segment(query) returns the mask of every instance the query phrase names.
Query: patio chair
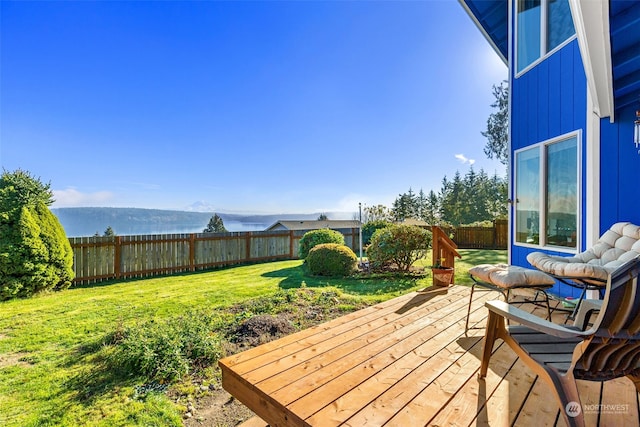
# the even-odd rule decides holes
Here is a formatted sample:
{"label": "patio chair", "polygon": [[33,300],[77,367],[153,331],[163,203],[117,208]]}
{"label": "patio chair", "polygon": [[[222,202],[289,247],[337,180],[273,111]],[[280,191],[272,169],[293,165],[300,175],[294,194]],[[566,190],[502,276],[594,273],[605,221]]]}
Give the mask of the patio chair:
{"label": "patio chair", "polygon": [[594,246],[583,252],[571,257],[556,256],[541,252],[530,253],[527,257],[527,261],[536,268],[552,276],[559,281],[582,290],[570,318],[574,319],[586,294],[587,290],[598,290],[601,298],[605,287],[609,274],[622,264],[640,254],[640,226],[627,222],[620,222],[615,224],[601,236]]}
{"label": "patio chair", "polygon": [[[640,290],[638,286],[638,275],[640,271],[640,256],[625,263],[610,274],[607,281],[605,296],[600,314],[591,328],[585,331],[552,323],[498,300],[484,303],[490,311],[484,340],[482,360],[479,377],[484,378],[487,373],[494,342],[498,338],[504,340],[526,364],[550,386],[554,389],[567,425],[572,426],[584,426],[584,420],[576,379],[602,382],[624,376],[630,378],[640,393]],[[505,319],[518,325],[505,326]]]}

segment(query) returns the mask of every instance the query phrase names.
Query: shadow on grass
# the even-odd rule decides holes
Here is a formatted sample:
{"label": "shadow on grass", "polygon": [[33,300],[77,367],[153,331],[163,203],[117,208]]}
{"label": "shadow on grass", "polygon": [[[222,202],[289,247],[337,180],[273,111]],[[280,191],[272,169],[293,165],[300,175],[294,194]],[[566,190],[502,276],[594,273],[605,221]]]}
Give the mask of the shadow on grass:
{"label": "shadow on grass", "polygon": [[420,281],[426,276],[416,275],[386,274],[382,275],[366,275],[343,278],[338,277],[334,278],[330,277],[314,276],[307,273],[303,264],[299,266],[286,268],[270,272],[263,274],[263,277],[268,277],[283,278],[278,286],[282,289],[291,289],[303,287],[315,288],[324,287],[335,287],[346,293],[363,296],[373,296],[400,292],[409,290],[417,287],[421,285]]}
{"label": "shadow on grass", "polygon": [[62,363],[67,368],[71,368],[76,373],[69,377],[65,383],[65,390],[73,392],[75,401],[87,407],[93,405],[96,400],[106,395],[115,393],[123,387],[131,386],[140,383],[141,379],[126,374],[114,364],[107,353],[114,350],[105,344],[110,337],[104,337],[80,346]]}

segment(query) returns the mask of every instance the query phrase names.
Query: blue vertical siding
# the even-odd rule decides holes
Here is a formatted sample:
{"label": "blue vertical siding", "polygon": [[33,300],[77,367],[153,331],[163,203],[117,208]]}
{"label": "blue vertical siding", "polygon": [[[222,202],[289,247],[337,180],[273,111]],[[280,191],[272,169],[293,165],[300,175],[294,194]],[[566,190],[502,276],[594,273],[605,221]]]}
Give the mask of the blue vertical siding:
{"label": "blue vertical siding", "polygon": [[[587,84],[577,40],[574,39],[560,50],[542,61],[533,68],[520,76],[512,78],[512,88],[511,121],[512,126],[511,145],[513,151],[578,130],[582,130],[581,150],[582,154],[582,182],[581,186],[582,196],[582,242],[585,241],[585,219],[586,161],[585,157]],[[539,250],[515,245],[512,237],[510,263],[531,268],[525,257],[530,253]],[[555,287],[553,292],[567,296],[574,295],[575,289],[563,285]],[[512,183],[514,178],[512,167]]]}
{"label": "blue vertical siding", "polygon": [[[609,228],[611,224],[617,222],[620,217],[618,202],[619,200],[619,190],[618,175],[620,150],[619,143],[619,123],[610,123],[609,118],[601,119],[600,127],[601,129],[600,152],[600,226],[599,235],[603,234],[605,230]],[[631,154],[631,149],[634,146],[629,143],[627,155]]]}
{"label": "blue vertical siding", "polygon": [[640,224],[640,156],[633,142],[633,124],[635,117],[635,107],[631,105],[624,109],[616,111],[615,123],[610,123],[609,119],[602,119],[601,124],[601,197],[600,213],[602,232],[610,227],[613,223],[621,221],[630,221],[636,224]]}

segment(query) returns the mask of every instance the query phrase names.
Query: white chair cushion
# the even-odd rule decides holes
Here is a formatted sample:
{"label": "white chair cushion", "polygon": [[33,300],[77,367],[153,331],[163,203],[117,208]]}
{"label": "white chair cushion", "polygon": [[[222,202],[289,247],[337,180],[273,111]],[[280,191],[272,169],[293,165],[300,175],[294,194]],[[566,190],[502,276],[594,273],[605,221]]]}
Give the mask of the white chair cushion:
{"label": "white chair cushion", "polygon": [[551,285],[555,284],[555,279],[539,270],[534,270],[521,267],[504,264],[498,264],[494,265],[488,264],[483,264],[472,267],[468,272],[476,278],[483,281],[505,289],[530,286],[531,287]]}
{"label": "white chair cushion", "polygon": [[615,224],[601,236],[594,246],[586,251],[571,257],[555,256],[540,252],[530,253],[527,257],[527,261],[536,268],[547,273],[563,277],[586,278],[592,278],[606,281],[610,273],[625,262],[640,254],[640,226],[625,222],[620,222]]}

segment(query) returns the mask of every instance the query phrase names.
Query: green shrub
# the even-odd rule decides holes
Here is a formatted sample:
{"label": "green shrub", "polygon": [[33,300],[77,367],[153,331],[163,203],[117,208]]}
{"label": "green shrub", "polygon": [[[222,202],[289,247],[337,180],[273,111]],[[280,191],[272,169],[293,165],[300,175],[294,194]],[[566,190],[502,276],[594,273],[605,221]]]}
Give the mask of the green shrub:
{"label": "green shrub", "polygon": [[113,355],[112,363],[114,367],[122,372],[135,376],[143,376],[148,379],[162,382],[178,379],[190,373],[204,368],[218,360],[222,353],[220,340],[216,333],[212,332],[214,321],[212,317],[203,313],[193,312],[185,315],[160,322],[151,321],[127,328],[118,333],[119,337],[116,343],[117,348]]}
{"label": "green shrub", "polygon": [[306,259],[311,249],[317,245],[325,243],[334,243],[340,245],[344,245],[345,243],[344,237],[340,232],[326,228],[324,229],[313,230],[304,234],[299,243],[299,258]]}
{"label": "green shrub", "polygon": [[63,289],[70,286],[73,278],[73,254],[70,244],[60,223],[47,206],[53,201],[49,186],[23,171],[19,170],[14,172],[4,172],[0,178],[0,276],[2,280],[0,284],[0,301],[17,297],[27,297],[39,291],[54,289]]}
{"label": "green shrub", "polygon": [[385,228],[379,229],[373,233],[370,246],[367,249],[367,255],[373,269],[381,269],[395,265],[400,271],[408,271],[413,263],[419,259],[425,256],[427,251],[430,246],[432,237],[431,232],[416,226],[404,225],[392,225]]}
{"label": "green shrub", "polygon": [[362,233],[363,245],[367,245],[370,244],[372,236],[376,230],[390,226],[392,223],[388,221],[382,220],[377,220],[373,221],[370,221],[364,224],[362,228]]}
{"label": "green shrub", "polygon": [[314,275],[331,276],[347,276],[351,274],[356,270],[357,258],[354,252],[347,246],[334,243],[326,243],[315,246],[309,253],[306,260],[309,271]]}

